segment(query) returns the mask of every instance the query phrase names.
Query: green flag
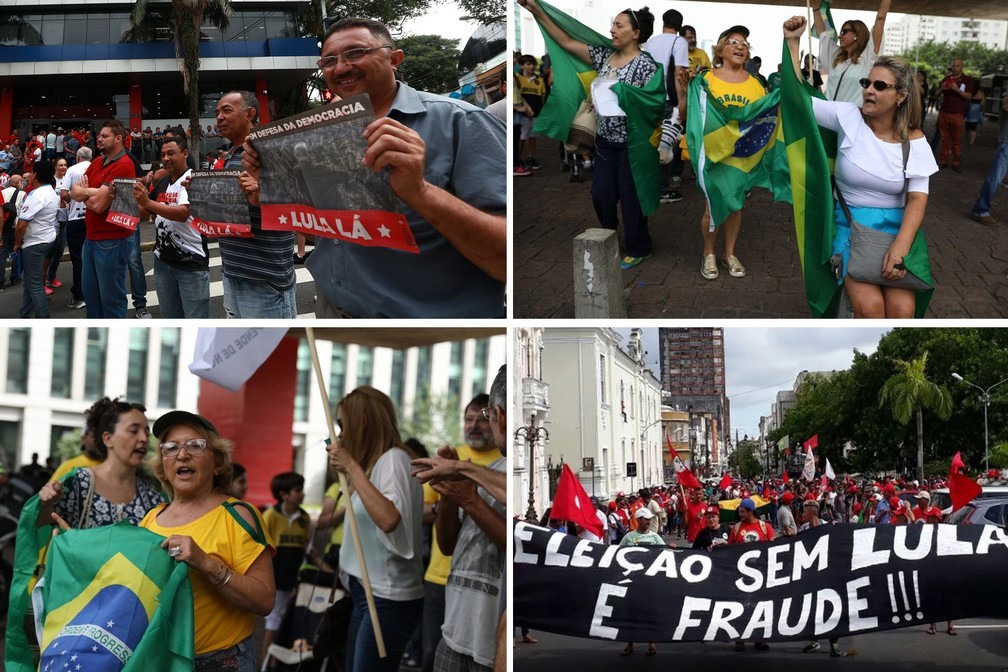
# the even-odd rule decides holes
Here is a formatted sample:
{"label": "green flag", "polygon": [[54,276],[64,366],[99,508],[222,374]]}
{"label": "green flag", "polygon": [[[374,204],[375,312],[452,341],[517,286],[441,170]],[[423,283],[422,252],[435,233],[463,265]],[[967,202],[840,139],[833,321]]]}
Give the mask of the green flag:
{"label": "green flag", "polygon": [[44,624],[41,645],[41,670],[89,670],[121,672],[191,672],[193,665],[193,601],[186,563],[176,563],[160,546],[164,537],[122,521],[114,525],[81,530],[68,530],[55,537],[50,546],[44,586]]}
{"label": "green flag", "polygon": [[[612,87],[620,107],[627,115],[629,159],[635,187],[643,214],[648,217],[658,209],[660,194],[660,167],[657,151],[657,141],[651,142],[662,117],[665,101],[665,79],[662,64],[656,64],[657,71],[643,88],[620,83]],[[553,75],[553,85],[545,105],[534,125],[534,132],[564,142],[568,139],[571,124],[580,103],[587,97],[590,85],[596,74],[593,66],[575,57],[561,47],[540,26],[550,58]],[[545,2],[537,3],[557,25],[575,40],[612,49],[612,39],[597,32]],[[641,52],[649,59],[647,52]]]}
{"label": "green flag", "polygon": [[689,85],[686,133],[688,151],[700,186],[709,204],[713,225],[718,226],[733,212],[742,209],[747,191],[755,187],[763,187],[771,191],[775,200],[791,202],[790,183],[778,111],[780,92],[774,91],[744,106],[724,106],[711,94],[706,77],[702,75],[694,78]]}
{"label": "green flag", "polygon": [[[824,21],[826,31],[835,31],[835,24],[830,9],[830,2],[827,0],[823,0],[818,10]],[[815,28],[814,20],[811,24],[811,33],[812,37],[819,37],[818,31]],[[788,64],[789,60],[785,61],[781,61]]]}
{"label": "green flag", "polygon": [[823,98],[822,94],[806,82],[799,79],[791,65],[791,53],[785,40],[783,49],[780,103],[783,132],[790,169],[791,188],[797,245],[804,278],[807,302],[813,317],[836,317],[840,286],[831,268],[832,243],[836,230],[831,179],[837,144],[836,133],[819,127],[814,118],[810,95]]}

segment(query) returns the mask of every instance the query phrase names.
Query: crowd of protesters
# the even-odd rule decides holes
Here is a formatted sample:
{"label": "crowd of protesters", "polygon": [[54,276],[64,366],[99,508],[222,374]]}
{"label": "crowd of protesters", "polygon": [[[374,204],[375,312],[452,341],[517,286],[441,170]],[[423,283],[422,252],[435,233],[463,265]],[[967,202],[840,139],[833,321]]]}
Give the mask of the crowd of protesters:
{"label": "crowd of protesters", "polygon": [[[853,204],[859,225],[881,211],[886,221],[865,226],[896,235],[877,280],[854,279],[848,276],[849,250],[846,215],[836,205],[837,235],[833,242],[835,257],[841,260],[835,274],[850,296],[855,317],[913,317],[916,300],[918,317],[930,296],[927,289],[908,289],[904,279],[908,272],[930,284],[925,242],[911,246],[925,222],[929,177],[943,169],[961,172],[961,153],[975,141],[977,126],[984,121],[984,99],[979,80],[964,73],[964,58],[953,57],[944,73],[931,73],[892,55],[881,55],[890,0],[880,0],[873,25],[851,19],[829,26],[828,6],[814,0],[812,8],[819,48],[818,59],[807,53],[799,75],[822,93],[849,123],[831,123],[817,110],[816,122],[841,133],[837,166],[837,183]],[[710,94],[725,106],[748,106],[780,86],[782,63],[768,79],[760,71],[761,59],[753,55],[749,28],[737,24],[719,34],[709,55],[697,48],[697,33],[680,11],[669,9],[658,23],[646,8],[621,12],[613,21],[611,46],[588,45],[570,36],[572,23],[548,13],[533,0],[519,2],[561,48],[593,66],[598,74],[589,97],[598,112],[594,154],[565,159],[559,165],[579,182],[581,166],[593,166],[592,199],[601,227],[616,230],[621,220],[625,235],[622,268],[629,269],[647,260],[653,252],[647,221],[675,218],[677,206],[659,211],[658,205],[681,202],[684,168],[691,160],[695,171],[702,148],[694,147],[689,155],[684,129],[687,117],[702,114],[692,99],[686,106],[685,96],[691,78],[704,77]],[[535,147],[536,119],[548,104],[550,88],[559,86],[548,55],[515,54],[523,96],[515,100],[516,113],[520,112],[522,145],[530,149],[514,163],[515,176],[530,176],[544,166],[529,153]],[[703,249],[699,271],[707,281],[717,280],[721,266],[734,278],[748,274],[736,247],[742,220],[742,207],[734,208],[722,222],[711,221],[709,204],[700,222]],[[664,74],[665,110],[649,108],[651,116],[641,120],[638,107],[617,110],[600,102],[599,91],[615,81],[646,91],[652,89],[656,63]],[[1008,123],[1003,123],[995,158],[969,216],[988,227],[998,224],[990,206],[1008,171]],[[653,157],[635,161],[633,151],[642,144],[627,135],[627,124],[637,121],[639,127],[652,130]],[[894,166],[884,177],[870,170],[873,189],[863,189],[859,165]],[[934,107],[938,114],[930,145],[924,134],[928,108]],[[784,29],[785,36],[803,31],[806,20],[797,16]],[[717,257],[713,244],[720,229],[724,231],[724,253]],[[903,171],[899,169],[901,145],[911,149]],[[992,109],[1008,120],[1008,99]],[[642,164],[661,161],[661,172],[643,170]],[[748,155],[741,140],[736,147],[740,164]],[[778,36],[761,36],[769,45],[780,44]],[[551,115],[548,130],[564,122]],[[749,195],[737,193],[739,205]],[[857,125],[866,127],[858,139]]]}

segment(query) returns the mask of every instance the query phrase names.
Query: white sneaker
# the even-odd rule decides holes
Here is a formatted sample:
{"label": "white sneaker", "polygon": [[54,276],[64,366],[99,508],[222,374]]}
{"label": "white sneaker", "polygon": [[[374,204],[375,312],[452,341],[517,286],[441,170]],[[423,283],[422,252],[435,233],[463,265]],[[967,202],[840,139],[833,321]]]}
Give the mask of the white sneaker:
{"label": "white sneaker", "polygon": [[717,278],[719,274],[717,266],[716,258],[714,254],[710,254],[703,257],[701,269],[701,275],[708,280],[713,280]]}

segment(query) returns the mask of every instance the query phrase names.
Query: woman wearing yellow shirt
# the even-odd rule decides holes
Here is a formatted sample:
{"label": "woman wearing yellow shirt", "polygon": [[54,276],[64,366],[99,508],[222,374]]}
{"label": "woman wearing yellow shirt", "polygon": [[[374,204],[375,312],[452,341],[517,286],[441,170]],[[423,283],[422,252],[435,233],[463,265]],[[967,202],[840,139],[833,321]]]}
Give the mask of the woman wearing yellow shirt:
{"label": "woman wearing yellow shirt", "polygon": [[266,616],[273,608],[275,597],[272,556],[276,552],[263,533],[263,520],[256,509],[227,495],[232,479],[231,442],[221,438],[212,424],[203,417],[184,411],[172,411],[155,422],[153,432],[160,442],[158,453],[150,466],[173,501],[150,510],[140,525],[166,537],[162,545],[176,561],[188,563],[194,602],[194,636],[195,670],[226,668],[238,672],[255,672],[256,654],[252,639],[256,616]]}
{"label": "woman wearing yellow shirt", "polygon": [[[761,83],[744,68],[751,52],[748,41],[749,30],[743,26],[733,26],[721,34],[713,50],[713,69],[703,74],[709,85],[710,94],[724,106],[744,106],[764,96],[766,92]],[[725,253],[720,262],[734,278],[746,276],[746,270],[735,254],[735,248],[742,221],[741,210],[732,212],[716,230],[712,224],[709,203],[701,220],[701,228],[703,239],[703,252],[701,275],[708,280],[716,279],[719,273],[714,248],[718,230],[724,230]]]}

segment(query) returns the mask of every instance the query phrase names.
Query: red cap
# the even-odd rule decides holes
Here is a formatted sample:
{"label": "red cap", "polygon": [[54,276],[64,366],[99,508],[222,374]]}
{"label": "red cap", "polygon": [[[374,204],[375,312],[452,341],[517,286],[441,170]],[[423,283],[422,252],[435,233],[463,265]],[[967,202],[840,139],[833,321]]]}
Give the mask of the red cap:
{"label": "red cap", "polygon": [[895,494],[895,489],[894,485],[890,482],[887,482],[883,488],[884,491],[891,494]]}
{"label": "red cap", "polygon": [[894,496],[889,498],[888,502],[892,510],[899,510],[901,507],[901,500]]}
{"label": "red cap", "polygon": [[789,491],[785,491],[781,496],[781,503],[788,504],[792,502],[795,496]]}
{"label": "red cap", "polygon": [[707,507],[705,511],[705,515],[720,515],[720,510],[718,506],[711,505]]}
{"label": "red cap", "polygon": [[616,508],[616,502],[611,500],[608,504],[608,509],[613,512]]}

